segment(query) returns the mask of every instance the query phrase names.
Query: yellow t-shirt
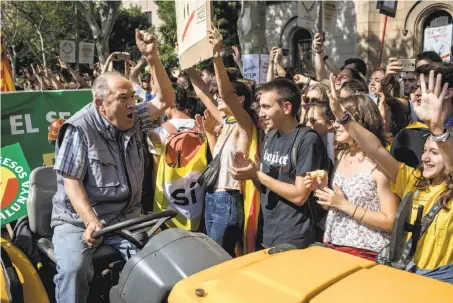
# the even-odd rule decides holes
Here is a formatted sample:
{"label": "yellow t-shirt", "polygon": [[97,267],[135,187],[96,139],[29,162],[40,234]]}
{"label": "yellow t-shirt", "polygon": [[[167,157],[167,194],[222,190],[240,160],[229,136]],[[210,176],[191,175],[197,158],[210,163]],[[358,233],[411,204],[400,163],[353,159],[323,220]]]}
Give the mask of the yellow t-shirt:
{"label": "yellow t-shirt", "polygon": [[[451,210],[453,198],[448,203],[449,210],[441,209],[418,243],[415,255],[413,260],[420,269],[433,269],[437,267],[453,263],[453,208]],[[415,182],[416,178],[420,176],[420,172],[404,164],[402,164],[399,170],[396,182],[392,182],[392,191],[402,199],[409,192],[416,192]],[[414,195],[412,207],[411,224],[415,221],[419,204],[424,206],[423,216],[430,210],[440,195],[446,188],[445,184],[432,186],[426,191],[420,191]]]}

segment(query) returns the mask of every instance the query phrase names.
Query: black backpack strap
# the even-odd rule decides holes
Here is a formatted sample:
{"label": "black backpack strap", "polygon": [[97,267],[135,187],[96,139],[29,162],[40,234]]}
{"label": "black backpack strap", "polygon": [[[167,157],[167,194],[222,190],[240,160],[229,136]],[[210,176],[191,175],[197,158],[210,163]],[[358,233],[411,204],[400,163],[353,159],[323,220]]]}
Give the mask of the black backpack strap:
{"label": "black backpack strap", "polygon": [[290,167],[289,171],[290,173],[290,177],[295,179],[295,176],[294,171],[297,164],[297,160],[298,148],[300,144],[303,140],[306,134],[313,131],[312,129],[306,126],[302,125],[300,125],[297,132],[296,137],[293,143],[291,150],[290,163]]}
{"label": "black backpack strap", "polygon": [[[441,209],[440,201],[439,199],[423,217],[421,221],[421,225],[420,238],[418,239],[421,239],[425,232],[434,220],[436,216],[439,212]],[[401,260],[407,260],[411,250],[412,246],[412,238],[407,241]]]}

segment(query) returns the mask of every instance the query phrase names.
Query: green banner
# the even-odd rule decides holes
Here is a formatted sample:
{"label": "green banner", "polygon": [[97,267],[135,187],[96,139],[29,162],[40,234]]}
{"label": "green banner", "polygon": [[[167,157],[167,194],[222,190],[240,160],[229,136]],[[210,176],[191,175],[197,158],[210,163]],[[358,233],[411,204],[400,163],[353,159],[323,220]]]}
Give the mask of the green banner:
{"label": "green banner", "polygon": [[29,188],[29,181],[30,169],[21,148],[20,144],[17,143],[9,146],[2,147],[0,151],[1,171],[0,198],[1,204],[0,219],[2,225],[16,220],[27,213],[26,204],[28,198]]}
{"label": "green banner", "polygon": [[64,90],[60,91],[36,91],[1,93],[1,145],[6,146],[19,142],[31,169],[45,165],[52,166],[54,159],[54,146],[48,143],[47,135],[50,123],[56,119],[62,118],[66,120],[85,105],[92,101],[92,97],[91,90]]}
{"label": "green banner", "polygon": [[[52,166],[54,162],[54,155],[55,147],[48,143],[47,135],[50,123],[56,119],[67,119],[79,110],[85,105],[92,101],[92,95],[91,90],[63,90],[61,91],[33,91],[1,93],[1,146],[7,146],[19,143],[18,148],[21,148],[31,170],[37,167],[44,166]],[[3,213],[3,199],[2,201],[1,214],[2,224],[16,220],[18,216],[11,217],[12,219]],[[3,197],[4,185],[2,176],[2,183],[1,188]],[[4,160],[4,149],[3,147],[1,156]],[[2,161],[2,173],[4,168]],[[25,181],[28,181],[28,174]]]}

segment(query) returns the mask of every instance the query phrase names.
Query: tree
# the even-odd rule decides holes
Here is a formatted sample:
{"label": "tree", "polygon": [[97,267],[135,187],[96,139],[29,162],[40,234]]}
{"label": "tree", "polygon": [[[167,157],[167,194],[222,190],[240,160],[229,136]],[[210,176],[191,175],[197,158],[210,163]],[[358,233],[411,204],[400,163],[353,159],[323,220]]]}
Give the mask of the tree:
{"label": "tree", "polygon": [[167,71],[167,73],[171,74],[170,69],[177,66],[179,62],[175,47],[177,40],[177,27],[176,23],[175,2],[173,1],[156,1],[158,8],[158,15],[162,22],[161,26],[157,29],[160,37],[159,46],[159,51],[162,62]]}
{"label": "tree", "polygon": [[[2,17],[2,28],[3,36],[6,41],[14,75],[23,68],[28,66],[32,63],[38,63],[46,66],[52,66],[56,61],[55,57],[58,53],[59,40],[66,39],[74,39],[75,35],[74,26],[74,6],[72,2],[68,1],[60,1],[56,2],[44,1],[2,1],[1,5]],[[79,25],[79,37],[90,37],[91,33],[85,21],[84,22]]]}
{"label": "tree", "polygon": [[112,51],[125,51],[131,53],[131,58],[137,59],[142,56],[136,46],[135,39],[135,29],[149,29],[151,25],[147,16],[141,12],[140,6],[133,6],[127,9],[120,9],[118,16],[112,30],[112,32],[109,38],[109,46]]}
{"label": "tree", "polygon": [[266,3],[263,1],[246,1],[242,0],[241,2],[242,6],[239,19],[237,25],[238,33],[241,46],[242,54],[256,54],[267,53],[265,29],[266,29]]}
{"label": "tree", "polygon": [[79,11],[83,14],[91,30],[94,39],[99,60],[102,65],[104,64],[110,53],[109,46],[109,38],[118,14],[121,1],[99,1],[95,2],[91,1],[81,1],[75,2]]}

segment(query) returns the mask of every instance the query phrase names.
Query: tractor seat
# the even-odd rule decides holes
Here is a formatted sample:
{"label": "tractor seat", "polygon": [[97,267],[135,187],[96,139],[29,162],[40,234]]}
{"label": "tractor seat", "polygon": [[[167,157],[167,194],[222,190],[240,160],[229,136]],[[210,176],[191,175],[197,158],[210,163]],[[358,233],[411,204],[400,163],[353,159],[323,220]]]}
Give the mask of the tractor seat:
{"label": "tractor seat", "polygon": [[[57,262],[54,252],[54,246],[52,242],[53,229],[50,226],[53,203],[52,205],[52,199],[57,191],[57,177],[52,167],[38,167],[31,172],[29,180],[30,186],[29,194],[27,204],[29,223],[31,231],[37,235],[38,239],[37,245],[40,252],[47,256],[50,260],[56,264]],[[93,265],[96,273],[100,273],[102,270],[107,269],[109,264],[115,261],[123,260],[121,253],[112,246],[101,244],[93,254]]]}

